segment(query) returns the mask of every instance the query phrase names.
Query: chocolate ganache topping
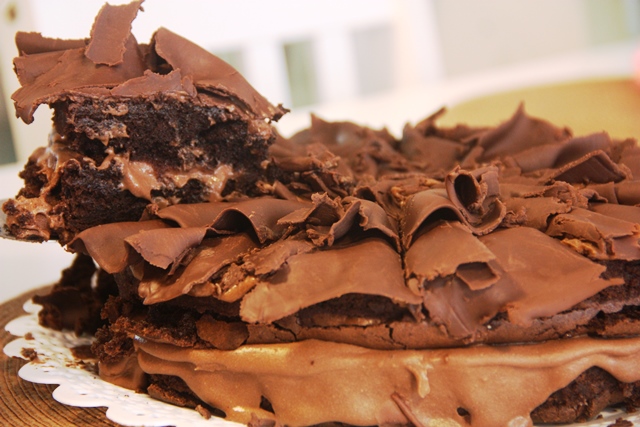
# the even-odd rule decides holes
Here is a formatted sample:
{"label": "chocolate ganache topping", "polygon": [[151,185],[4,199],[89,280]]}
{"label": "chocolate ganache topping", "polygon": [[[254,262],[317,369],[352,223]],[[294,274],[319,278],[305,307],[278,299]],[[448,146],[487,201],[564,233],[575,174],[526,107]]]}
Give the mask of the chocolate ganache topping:
{"label": "chocolate ganache topping", "polygon": [[[229,419],[249,423],[251,414],[298,426],[337,421],[363,425],[394,423],[430,426],[437,421],[476,426],[531,425],[530,412],[586,369],[597,365],[621,381],[639,381],[640,375],[630,373],[632,349],[609,357],[605,348],[621,348],[636,341],[604,341],[596,336],[622,337],[594,326],[599,314],[616,313],[640,303],[640,296],[629,292],[623,275],[609,269],[610,263],[640,261],[640,213],[629,190],[636,185],[633,171],[640,170],[638,151],[634,140],[612,141],[606,133],[575,137],[568,131],[527,115],[521,106],[511,119],[496,128],[438,127],[436,121],[443,110],[414,126],[406,125],[401,139],[351,123],[330,123],[313,116],[311,127],[288,139],[281,137],[270,148],[269,178],[258,184],[264,196],[148,209],[142,221],[107,224],[83,231],[68,245],[71,250],[88,254],[147,307],[158,305],[197,307],[204,315],[198,320],[196,341],[163,335],[152,329],[119,325],[135,338],[139,367],[146,373],[179,376],[200,399],[224,411]],[[318,400],[318,407],[300,414],[293,406],[305,392],[288,384],[308,377],[348,393],[350,380],[335,383],[329,378],[362,376],[355,367],[390,363],[372,377],[367,396],[357,395],[357,404],[348,399]],[[504,381],[504,390],[522,390],[533,372],[549,387],[517,397],[514,405],[504,409],[497,394],[475,390],[491,371]],[[105,378],[118,377],[119,364],[101,363]],[[556,345],[555,340],[572,335],[593,335]],[[275,411],[264,411],[259,395],[266,397]],[[514,342],[540,342],[536,345],[514,346]],[[281,371],[280,362],[296,372]],[[488,401],[475,399],[480,396],[493,395]],[[242,393],[229,392],[242,384]],[[459,381],[465,389],[449,387]],[[493,348],[488,344],[511,344]]]}

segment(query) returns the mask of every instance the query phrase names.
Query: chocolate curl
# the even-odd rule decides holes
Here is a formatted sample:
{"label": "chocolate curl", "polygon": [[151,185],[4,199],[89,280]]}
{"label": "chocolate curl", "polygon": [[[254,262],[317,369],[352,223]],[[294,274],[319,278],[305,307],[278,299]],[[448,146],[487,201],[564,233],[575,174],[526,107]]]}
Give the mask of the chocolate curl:
{"label": "chocolate curl", "polygon": [[[548,235],[562,238],[564,243],[576,251],[593,259],[597,260],[620,259],[628,261],[640,260],[640,246],[638,242],[640,238],[640,225],[636,222],[632,222],[603,214],[583,209],[574,209],[569,213],[557,215],[551,222],[547,231]],[[639,211],[640,208],[631,208]]]}
{"label": "chocolate curl", "polygon": [[243,269],[248,273],[255,276],[266,276],[279,270],[287,261],[291,257],[295,255],[314,251],[317,247],[301,236],[293,236],[295,237],[279,240],[270,245],[250,254],[244,258]]}
{"label": "chocolate curl", "polygon": [[252,323],[269,323],[294,313],[306,307],[351,293],[383,296],[399,303],[410,304],[419,304],[422,299],[405,286],[400,255],[384,240],[376,238],[369,238],[350,245],[307,253],[298,254],[289,258],[286,269],[281,269],[273,275],[258,281],[252,291],[246,294],[241,303],[240,314],[244,321]]}
{"label": "chocolate curl", "polygon": [[203,227],[193,228],[163,228],[159,229],[142,231],[138,233],[127,237],[125,241],[134,249],[151,265],[164,269],[177,262],[191,249],[195,247],[201,243],[207,230]]}
{"label": "chocolate curl", "polygon": [[179,204],[169,206],[158,211],[156,214],[159,218],[177,223],[181,227],[208,227],[212,224],[222,211],[234,205],[230,203],[213,202],[211,203]]}
{"label": "chocolate curl", "polygon": [[525,226],[535,228],[543,232],[547,230],[550,218],[559,213],[566,213],[571,211],[571,206],[554,197],[531,197],[529,198],[515,197],[505,199],[505,204],[507,212],[503,222],[503,226]]}
{"label": "chocolate curl", "polygon": [[603,150],[598,150],[589,153],[578,159],[567,164],[553,172],[549,177],[549,181],[555,180],[581,184],[594,183],[618,182],[631,177],[631,173],[627,167],[623,165],[617,165]]}
{"label": "chocolate curl", "polygon": [[179,71],[173,71],[166,75],[157,74],[147,70],[142,77],[134,78],[114,88],[110,91],[113,96],[129,96],[152,95],[161,92],[165,93],[176,92],[181,92],[193,97],[197,96],[197,92],[190,79],[186,78],[183,79]]}
{"label": "chocolate curl", "polygon": [[[18,89],[11,97],[15,102],[17,115],[27,124],[33,122],[33,113],[40,104],[50,102],[65,93],[94,93],[104,88],[111,88],[123,83],[130,79],[143,75],[145,64],[134,37],[130,37],[127,42],[123,63],[115,67],[103,66],[98,66],[86,57],[83,48],[69,50],[62,52],[54,66],[38,76],[34,80]],[[17,69],[31,68],[30,63],[38,60],[37,55],[17,58],[18,65]]]}
{"label": "chocolate curl", "polygon": [[601,132],[585,136],[577,137],[558,143],[547,144],[526,149],[511,156],[523,173],[528,173],[539,170],[548,169],[559,168],[578,159],[591,152],[598,150],[607,150],[611,145],[611,139],[606,132]]}
{"label": "chocolate curl", "polygon": [[88,42],[88,39],[61,39],[45,37],[40,33],[34,32],[17,32],[15,38],[16,47],[20,56],[37,54],[81,48],[85,47]]}
{"label": "chocolate curl", "polygon": [[444,220],[451,221],[462,220],[462,216],[452,201],[448,198],[444,189],[431,189],[419,192],[409,197],[406,202],[401,219],[402,241],[404,249],[409,248],[421,227],[428,228],[439,220]]}
{"label": "chocolate curl", "polygon": [[400,145],[400,150],[406,157],[410,159],[410,163],[419,170],[437,177],[442,178],[452,169],[469,149],[471,145],[456,141],[433,135],[425,135],[417,128],[407,124],[404,128]]}
{"label": "chocolate curl", "polygon": [[610,286],[624,284],[623,278],[601,279],[606,267],[578,254],[557,240],[535,229],[527,227],[516,227],[496,230],[492,233],[479,237],[480,241],[496,256],[496,263],[504,271],[503,280],[511,280],[516,288],[522,291],[521,296],[509,302],[505,307],[511,323],[527,327],[537,318],[551,316],[568,309]]}
{"label": "chocolate curl", "polygon": [[283,235],[287,229],[286,225],[279,223],[280,219],[295,211],[309,206],[309,202],[303,202],[265,197],[254,199],[249,199],[234,203],[218,202],[178,205],[170,206],[157,212],[157,216],[164,219],[174,221],[182,227],[208,227],[214,232],[220,234],[227,234],[245,229],[248,222],[261,243],[271,240],[275,240]]}
{"label": "chocolate curl", "polygon": [[311,198],[314,206],[308,209],[302,209],[282,218],[279,223],[305,230],[307,236],[316,246],[331,246],[338,240],[346,236],[349,232],[359,228],[363,232],[379,231],[393,242],[398,250],[400,250],[400,242],[396,227],[387,215],[383,208],[371,201],[350,197],[343,200],[329,198],[327,194],[316,195]]}
{"label": "chocolate curl", "polygon": [[625,180],[615,184],[614,187],[618,202],[623,205],[640,205],[640,180],[630,181],[632,180]]}
{"label": "chocolate curl", "polygon": [[[138,293],[143,300],[144,304],[154,304],[171,300],[183,295],[189,294],[197,286],[197,296],[209,296],[220,297],[229,289],[223,289],[218,285],[208,282],[211,278],[233,263],[239,260],[241,256],[258,247],[250,236],[245,233],[240,233],[235,235],[204,239],[194,251],[190,261],[186,266],[175,270],[173,274],[165,270],[146,268],[143,277],[138,286]],[[242,296],[246,290],[239,295]]]}
{"label": "chocolate curl", "polygon": [[123,222],[101,225],[87,229],[78,234],[68,245],[71,250],[78,252],[89,254],[104,271],[111,274],[117,273],[122,271],[131,264],[135,253],[126,241],[127,238],[147,230],[154,230],[169,227],[162,220],[151,220],[150,221],[128,222]]}
{"label": "chocolate curl", "polygon": [[380,172],[388,169],[406,171],[408,161],[395,149],[396,141],[386,129],[376,130],[350,122],[328,122],[312,114],[310,127],[307,137],[314,143],[321,143],[341,159],[348,159],[348,166],[358,175],[378,176]]}
{"label": "chocolate curl", "polygon": [[[497,127],[486,132],[478,140],[477,149],[470,152],[468,157],[473,156],[480,162],[486,162],[490,160],[507,156],[538,146],[565,141],[571,137],[569,130],[556,127],[546,121],[530,117],[525,112],[524,105],[520,104],[517,110],[511,118]],[[467,161],[462,161],[461,164],[467,164]]]}
{"label": "chocolate curl", "polygon": [[424,300],[423,304],[429,313],[430,318],[433,322],[446,328],[448,334],[457,339],[465,339],[472,341],[484,324],[505,308],[509,303],[518,299],[522,294],[521,290],[513,283],[508,275],[503,275],[500,280],[487,288],[477,289],[472,289],[457,274],[452,276],[440,277],[428,283],[423,293]]}
{"label": "chocolate curl", "polygon": [[480,235],[490,233],[500,224],[506,213],[506,207],[500,199],[500,189],[498,179],[498,169],[494,167],[481,168],[472,172],[464,171],[458,167],[445,177],[445,188],[450,199],[458,209],[465,223],[475,234]]}
{"label": "chocolate curl", "polygon": [[[225,62],[193,43],[164,29],[158,30],[151,41],[152,49],[148,59],[131,32],[131,24],[141,7],[142,1],[135,1],[126,5],[114,6],[107,4],[101,9],[92,27],[90,41],[49,39],[33,33],[21,33],[16,40],[21,56],[15,59],[15,69],[22,87],[13,94],[17,115],[27,124],[32,122],[35,109],[42,103],[52,103],[62,97],[108,95],[111,89],[117,88],[113,94],[124,96],[135,96],[151,93],[163,93],[168,87],[194,96],[198,95],[196,89],[224,98],[231,109],[232,102],[259,120],[278,120],[287,110],[280,106],[274,107],[256,91],[238,72]],[[181,78],[179,83],[175,78],[159,78],[161,74],[171,70],[180,72]],[[161,70],[154,67],[158,62],[171,65]],[[143,78],[121,87],[117,87],[135,78]],[[158,56],[167,61],[158,60]]]}
{"label": "chocolate curl", "polygon": [[591,203],[588,208],[594,212],[624,221],[633,223],[640,224],[640,208],[636,206],[632,206],[607,203]]}
{"label": "chocolate curl", "polygon": [[423,226],[427,227],[440,219],[449,220],[461,220],[475,235],[483,235],[491,232],[499,225],[506,214],[506,205],[499,199],[500,191],[498,183],[498,172],[496,167],[489,167],[476,170],[472,173],[457,168],[445,178],[445,189],[431,189],[411,195],[406,201],[401,219],[402,239],[403,246],[408,249],[419,229]]}
{"label": "chocolate curl", "polygon": [[141,7],[143,1],[134,1],[128,4],[116,6],[105,4],[100,10],[91,29],[90,40],[85,52],[86,57],[98,65],[116,66],[124,62],[125,44],[131,35],[131,25]]}
{"label": "chocolate curl", "polygon": [[429,312],[429,316],[436,324],[443,325],[452,336],[459,338],[471,336],[488,320],[497,314],[509,302],[516,298],[520,291],[508,279],[502,277],[503,273],[495,261],[496,257],[468,228],[458,222],[439,221],[433,227],[419,235],[408,250],[405,257],[406,275],[408,285],[414,292],[423,296],[423,305]]}
{"label": "chocolate curl", "polygon": [[227,63],[196,44],[164,28],[159,28],[153,36],[152,45],[155,53],[169,64],[173,70],[180,70],[183,76],[190,77],[196,87],[232,100],[254,115],[256,119],[278,120],[288,111],[280,106],[276,107],[272,105],[252,87],[240,73]]}
{"label": "chocolate curl", "polygon": [[[406,253],[405,260],[407,279],[416,278],[420,285],[440,277],[445,277],[459,273],[460,278],[473,290],[479,290],[490,286],[498,280],[499,272],[492,271],[488,264],[496,258],[472,233],[468,228],[457,222],[438,221],[433,227],[418,236]],[[460,267],[473,265],[471,264],[482,264],[488,267],[491,275],[473,274],[473,269]],[[490,276],[494,278],[486,280]],[[478,268],[474,271],[479,273]]]}
{"label": "chocolate curl", "polygon": [[[24,87],[29,86],[35,82],[37,78],[51,70],[52,68],[57,66],[66,51],[52,51],[17,57],[13,59],[13,64],[16,75],[20,83]],[[74,50],[80,51],[81,47]]]}
{"label": "chocolate curl", "polygon": [[274,164],[284,171],[293,172],[301,172],[331,170],[337,168],[340,160],[337,156],[327,149],[327,147],[319,143],[297,144],[280,137],[269,149],[269,154],[272,156]]}
{"label": "chocolate curl", "polygon": [[635,177],[640,177],[640,148],[637,144],[636,140],[630,139],[622,142],[618,143],[618,147],[620,147],[621,151],[619,159],[613,159],[619,164],[624,164],[630,170],[631,174]]}

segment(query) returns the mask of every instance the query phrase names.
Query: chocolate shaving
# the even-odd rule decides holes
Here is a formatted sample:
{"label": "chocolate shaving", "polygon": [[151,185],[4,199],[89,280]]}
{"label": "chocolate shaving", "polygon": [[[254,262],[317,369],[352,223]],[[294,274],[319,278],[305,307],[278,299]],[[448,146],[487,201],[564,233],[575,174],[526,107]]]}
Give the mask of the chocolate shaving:
{"label": "chocolate shaving", "polygon": [[100,10],[91,29],[90,41],[86,48],[85,56],[96,64],[100,65],[115,66],[123,63],[127,40],[130,36],[131,32],[131,25],[141,7],[143,1],[134,1],[128,4],[117,6],[112,6],[104,5]]}

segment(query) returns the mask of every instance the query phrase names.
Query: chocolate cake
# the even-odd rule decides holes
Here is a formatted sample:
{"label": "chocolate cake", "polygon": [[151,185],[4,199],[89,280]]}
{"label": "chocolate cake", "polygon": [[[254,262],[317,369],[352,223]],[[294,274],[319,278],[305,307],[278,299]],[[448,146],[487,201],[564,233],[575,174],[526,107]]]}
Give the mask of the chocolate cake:
{"label": "chocolate cake", "polygon": [[38,240],[59,239],[64,245],[80,231],[102,223],[139,219],[147,204],[163,205],[220,200],[230,195],[255,193],[254,182],[265,173],[261,162],[274,137],[270,121],[279,119],[285,111],[281,106],[275,107],[253,89],[239,73],[225,62],[196,45],[164,28],[157,30],[149,44],[139,44],[131,33],[131,24],[141,6],[142,0],[121,6],[105,5],[97,16],[89,40],[62,40],[45,38],[36,33],[17,33],[16,42],[20,56],[13,61],[21,86],[13,95],[17,116],[27,123],[32,123],[34,110],[42,103],[53,108],[53,128],[48,145],[33,153],[21,175],[26,184],[17,197],[4,204],[10,232],[20,239]]}
{"label": "chocolate cake", "polygon": [[[15,232],[22,239],[43,238],[46,226],[79,257],[50,295],[39,297],[43,325],[96,334],[93,349],[102,379],[211,416],[257,426],[309,426],[318,424],[513,427],[544,423],[570,423],[594,418],[605,406],[621,405],[630,412],[640,404],[640,207],[640,151],[635,140],[612,140],[606,132],[575,136],[570,130],[527,115],[523,106],[498,127],[439,126],[444,109],[414,125],[407,124],[401,136],[347,122],[328,122],[313,116],[311,126],[288,139],[277,134],[269,124],[283,111],[263,104],[260,111],[228,94],[240,94],[247,83],[238,77],[221,94],[198,78],[180,77],[179,82],[193,81],[194,93],[154,92],[154,97],[185,108],[171,110],[180,125],[192,119],[203,98],[220,102],[207,108],[235,116],[228,132],[240,132],[226,144],[215,138],[217,152],[199,159],[198,170],[212,170],[231,163],[234,172],[232,189],[205,190],[200,186],[168,186],[179,167],[166,167],[160,180],[147,134],[125,155],[115,149],[130,146],[136,124],[127,121],[150,98],[136,94],[113,120],[126,124],[126,136],[104,133],[78,132],[73,147],[103,143],[102,160],[93,162],[85,179],[103,183],[103,169],[116,170],[113,186],[125,192],[125,158],[147,159],[154,167],[137,170],[152,175],[151,197],[141,197],[133,218],[101,218],[76,223],[76,194],[62,191],[84,162],[72,155],[48,195],[28,197],[29,184],[9,207],[40,224],[37,232]],[[121,89],[74,87],[72,94],[39,95],[17,107],[55,100],[57,128],[84,126],[68,118],[77,111],[104,124],[104,105]],[[145,63],[161,62],[139,81],[164,80],[189,68],[172,62],[160,30],[146,50]],[[42,179],[36,155],[23,174],[34,182]],[[41,218],[32,200],[54,207]],[[29,89],[36,93],[47,80],[34,79]],[[140,4],[123,8],[131,17]],[[51,226],[55,213],[65,226]]]}

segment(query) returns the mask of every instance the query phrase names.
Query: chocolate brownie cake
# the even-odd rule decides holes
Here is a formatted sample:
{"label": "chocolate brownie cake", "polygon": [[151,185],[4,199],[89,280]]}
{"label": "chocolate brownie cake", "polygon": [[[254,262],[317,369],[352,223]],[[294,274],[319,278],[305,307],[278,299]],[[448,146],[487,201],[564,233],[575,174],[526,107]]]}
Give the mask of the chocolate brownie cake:
{"label": "chocolate brownie cake", "polygon": [[42,103],[53,108],[53,128],[48,145],[33,153],[21,175],[26,184],[17,197],[4,204],[10,232],[20,239],[38,240],[58,239],[64,244],[83,229],[103,223],[139,219],[147,204],[165,205],[219,200],[234,194],[253,194],[255,180],[265,174],[261,162],[274,138],[270,122],[281,117],[286,110],[272,105],[251,87],[235,69],[198,46],[164,28],[157,30],[149,44],[139,44],[131,33],[131,23],[141,7],[142,0],[121,6],[104,5],[97,17],[88,40],[62,40],[45,38],[36,33],[18,33],[15,40],[20,55],[13,61],[21,86],[13,95],[17,114],[25,123],[33,122],[33,111]]}
{"label": "chocolate brownie cake", "polygon": [[[215,170],[226,155],[235,159],[232,189],[219,191],[165,184],[178,169],[163,168],[164,180],[156,177],[156,167],[139,169],[139,179],[151,174],[151,197],[142,197],[134,218],[109,218],[51,229],[79,257],[50,295],[39,297],[42,324],[95,334],[94,351],[102,379],[177,405],[255,426],[308,426],[320,424],[510,427],[589,420],[609,405],[623,405],[629,412],[640,404],[640,207],[640,151],[635,140],[612,140],[606,132],[575,137],[570,130],[527,115],[523,106],[498,127],[438,126],[442,110],[414,125],[407,125],[400,137],[348,122],[328,122],[314,116],[310,127],[288,139],[276,134],[270,124],[283,110],[263,107],[275,114],[262,114],[231,96],[234,106],[224,112],[239,115],[240,138],[256,137],[252,123],[269,130],[259,144],[227,145],[216,139],[220,152],[200,159],[199,170]],[[246,83],[238,77],[222,94],[192,77],[197,95],[154,92],[157,97],[187,104],[172,113],[188,123],[201,96],[224,103],[226,94],[239,93]],[[105,161],[121,172],[115,186],[122,189],[128,167],[121,158],[152,156],[146,139],[125,155],[117,151],[136,131],[134,122],[126,122],[126,137],[108,135],[106,159],[87,168],[98,171]],[[84,92],[64,95],[63,118],[79,107],[84,118],[101,117],[115,89],[91,88],[91,107]],[[141,79],[164,79],[185,69],[169,60],[160,30],[148,48],[147,64],[158,60],[167,74],[148,72]],[[59,208],[68,224],[78,206],[72,192],[43,217],[49,225]],[[127,103],[126,110],[112,119],[119,123],[137,110]],[[23,215],[39,219],[36,207],[23,204]],[[92,140],[84,127],[73,148]],[[43,200],[47,203],[60,193],[52,189]],[[74,154],[69,169],[83,164]],[[65,168],[58,181],[74,175]],[[98,172],[85,179],[103,182]],[[26,232],[17,236],[28,240],[34,233]],[[32,90],[48,80],[34,80]],[[39,163],[33,159],[25,175]]]}
{"label": "chocolate brownie cake", "polygon": [[[568,423],[591,419],[608,405],[621,404],[634,409],[640,401],[640,331],[637,308],[640,303],[640,210],[633,175],[639,171],[638,149],[634,140],[612,141],[606,133],[581,136],[527,115],[522,107],[497,128],[438,127],[439,112],[415,126],[407,125],[401,138],[350,123],[330,123],[314,117],[310,128],[289,139],[279,137],[270,149],[263,197],[176,205],[146,211],[143,220],[100,225],[80,232],[68,245],[71,250],[94,259],[103,277],[112,277],[116,287],[106,299],[94,347],[103,379],[200,412],[255,425],[273,422],[294,427],[332,422],[354,425],[416,425],[527,426],[533,422]],[[45,305],[43,319],[50,310],[65,310]]]}

